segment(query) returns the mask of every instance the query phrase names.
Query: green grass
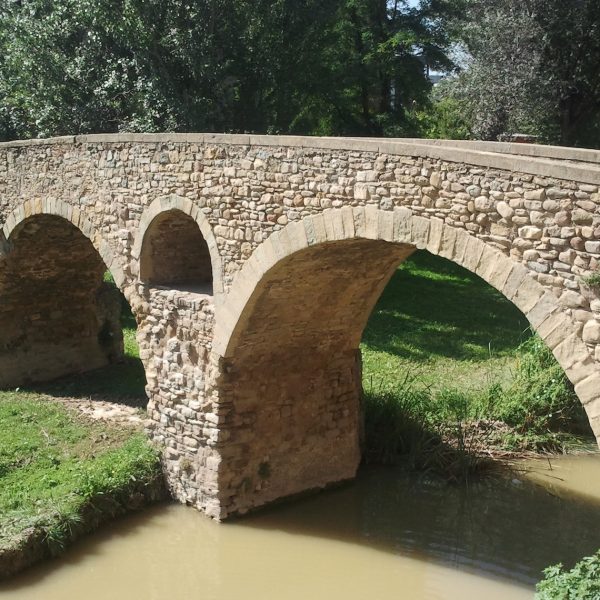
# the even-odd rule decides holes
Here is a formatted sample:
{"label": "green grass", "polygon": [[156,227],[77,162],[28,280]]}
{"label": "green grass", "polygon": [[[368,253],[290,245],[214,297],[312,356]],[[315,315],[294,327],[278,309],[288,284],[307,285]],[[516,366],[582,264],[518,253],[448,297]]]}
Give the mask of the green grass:
{"label": "green grass", "polygon": [[587,431],[582,409],[567,379],[549,351],[538,338],[532,336],[525,318],[508,300],[481,279],[447,260],[418,251],[400,267],[386,288],[369,321],[363,337],[363,386],[365,393],[366,460],[390,463],[401,458],[417,469],[435,467],[454,470],[457,458],[471,466],[472,455],[487,446],[497,450],[516,451],[558,450],[576,442],[572,430]]}
{"label": "green grass", "polygon": [[0,515],[0,549],[18,546],[33,531],[40,532],[53,550],[58,550],[69,536],[71,530],[78,522],[84,509],[117,510],[131,491],[160,474],[160,460],[157,452],[149,443],[143,433],[132,429],[92,422],[83,418],[72,409],[37,394],[2,392],[0,396]]}
{"label": "green grass", "polygon": [[500,373],[509,380],[517,346],[530,336],[527,321],[520,311],[493,288],[476,276],[451,262],[422,251],[416,253],[402,265],[386,287],[367,324],[362,343],[364,377],[366,387],[379,386],[390,389],[404,378],[404,372],[408,370],[426,384],[439,388],[451,382],[469,389],[487,386],[491,376],[496,377]]}

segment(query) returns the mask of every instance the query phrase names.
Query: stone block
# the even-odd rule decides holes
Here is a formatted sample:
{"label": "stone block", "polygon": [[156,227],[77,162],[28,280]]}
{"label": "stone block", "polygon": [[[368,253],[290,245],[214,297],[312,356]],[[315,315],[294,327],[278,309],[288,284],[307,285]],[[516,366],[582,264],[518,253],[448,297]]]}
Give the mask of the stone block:
{"label": "stone block", "polygon": [[[575,385],[575,392],[582,403],[588,410],[588,405],[592,403],[594,404],[594,410],[600,409],[600,373],[596,372],[593,372],[586,378]],[[600,416],[600,413],[592,415],[595,417]]]}
{"label": "stone block", "polygon": [[544,288],[530,276],[523,279],[517,289],[516,293],[512,299],[516,306],[525,314],[529,313],[541,298],[544,293]]}
{"label": "stone block", "polygon": [[559,310],[556,298],[551,292],[545,292],[534,305],[525,315],[535,331],[550,315]]}
{"label": "stone block", "polygon": [[583,363],[591,357],[585,345],[577,334],[572,334],[566,337],[563,337],[562,341],[553,348],[552,351],[556,359],[567,374],[570,367],[578,363]]}
{"label": "stone block", "polygon": [[539,227],[531,226],[525,226],[518,229],[519,236],[527,240],[537,240],[541,239],[543,235],[543,231]]}
{"label": "stone block", "polygon": [[593,319],[589,319],[584,325],[582,335],[583,341],[589,344],[600,344],[600,322]]}
{"label": "stone block", "polygon": [[399,208],[394,208],[393,214],[394,222],[394,231],[393,235],[394,241],[402,243],[412,243],[412,213],[409,209],[397,207]]}
{"label": "stone block", "polygon": [[512,300],[522,283],[529,276],[527,269],[519,264],[515,264],[506,282],[502,291],[508,299]]}
{"label": "stone block", "polygon": [[585,248],[586,252],[592,253],[595,254],[600,254],[600,241],[589,241],[585,242]]}
{"label": "stone block", "polygon": [[464,261],[462,266],[472,272],[476,272],[478,266],[485,248],[487,246],[473,235],[467,240],[467,247],[465,251]]}
{"label": "stone block", "polygon": [[413,217],[412,222],[412,240],[414,245],[419,249],[426,249],[429,233],[430,222],[428,219],[421,217]]}

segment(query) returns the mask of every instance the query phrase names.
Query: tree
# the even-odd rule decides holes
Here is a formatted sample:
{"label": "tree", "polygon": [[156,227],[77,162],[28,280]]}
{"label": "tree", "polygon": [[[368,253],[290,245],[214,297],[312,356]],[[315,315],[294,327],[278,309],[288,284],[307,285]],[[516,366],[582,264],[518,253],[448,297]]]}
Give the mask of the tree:
{"label": "tree", "polygon": [[199,3],[188,3],[177,0],[66,0],[60,3],[49,0],[2,0],[0,14],[0,100],[11,129],[23,137],[89,132],[108,132],[122,130],[175,130],[193,127],[211,130],[222,127],[227,119],[229,80],[227,76],[229,43],[236,20],[235,14],[225,23],[230,27],[217,26],[217,16],[223,13],[226,0],[210,0]]}
{"label": "tree", "polygon": [[366,135],[412,133],[411,112],[427,104],[430,86],[426,70],[451,66],[446,54],[449,40],[442,25],[449,0],[424,0],[417,9],[402,0],[128,0],[0,0],[0,137],[5,139],[91,132],[142,131],[232,131]]}
{"label": "tree", "polygon": [[473,135],[485,139],[496,139],[499,134],[520,131],[537,135],[543,140],[570,145],[597,145],[600,126],[600,79],[597,75],[597,66],[600,61],[600,4],[595,0],[473,0],[465,0],[463,16],[458,23],[462,40],[470,56],[467,67],[458,79],[455,87],[470,115]]}

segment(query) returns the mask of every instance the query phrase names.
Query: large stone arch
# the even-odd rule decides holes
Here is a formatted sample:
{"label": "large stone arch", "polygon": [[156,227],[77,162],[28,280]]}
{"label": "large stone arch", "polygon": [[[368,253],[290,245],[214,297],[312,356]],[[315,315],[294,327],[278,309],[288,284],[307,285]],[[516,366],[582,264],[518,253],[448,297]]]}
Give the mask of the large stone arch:
{"label": "large stone arch", "polygon": [[[417,247],[451,260],[473,272],[500,291],[524,313],[531,324],[552,351],[572,383],[586,410],[595,435],[600,439],[600,371],[582,339],[577,325],[567,316],[554,295],[538,284],[525,267],[463,230],[445,224],[440,219],[415,216],[407,209],[381,210],[371,206],[328,210],[289,225],[271,235],[254,253],[239,272],[223,305],[217,309],[213,352],[221,362],[220,397],[225,428],[230,424],[228,453],[236,457],[240,478],[223,486],[225,513],[234,512],[329,482],[352,477],[358,462],[358,418],[345,400],[359,396],[360,368],[356,354],[368,315],[398,264]],[[280,474],[246,493],[244,487],[261,469]],[[293,410],[293,399],[299,399],[299,389],[307,396],[312,416]],[[315,435],[286,431],[295,421],[315,430]],[[316,387],[326,396],[310,404],[311,390]],[[315,306],[309,300],[295,301],[294,296],[310,295],[312,288]],[[240,437],[240,455],[235,454],[236,435]],[[322,325],[326,331],[321,342],[317,333]],[[324,319],[313,327],[312,320]],[[261,419],[270,421],[261,428]],[[270,417],[259,416],[264,410]]]}
{"label": "large stone arch", "polygon": [[123,355],[123,343],[120,322],[121,299],[117,289],[103,282],[104,273],[110,268],[117,286],[122,287],[125,282],[124,274],[109,245],[79,210],[59,200],[29,200],[10,213],[2,228],[3,246],[0,273],[0,318],[2,334],[0,341],[0,386],[8,387],[49,380],[72,373],[93,369],[121,359]]}
{"label": "large stone arch", "polygon": [[136,261],[137,275],[141,275],[140,265],[145,238],[158,217],[172,211],[178,211],[190,217],[196,222],[200,233],[209,250],[212,267],[212,282],[213,294],[218,297],[223,291],[222,269],[221,258],[211,226],[199,207],[189,199],[175,195],[169,195],[154,200],[143,212],[132,250],[132,258]]}

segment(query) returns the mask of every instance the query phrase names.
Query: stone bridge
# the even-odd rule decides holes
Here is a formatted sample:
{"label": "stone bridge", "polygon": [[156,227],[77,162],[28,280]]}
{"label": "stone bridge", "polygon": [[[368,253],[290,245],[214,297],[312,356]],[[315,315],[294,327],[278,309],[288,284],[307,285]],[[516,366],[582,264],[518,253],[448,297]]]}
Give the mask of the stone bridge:
{"label": "stone bridge", "polygon": [[7,388],[94,368],[118,359],[122,352],[118,299],[102,279],[107,268],[136,313],[141,358],[146,370],[152,437],[164,447],[164,466],[175,497],[221,519],[288,495],[353,477],[359,461],[361,374],[359,344],[366,320],[393,271],[418,247],[461,264],[495,287],[521,310],[558,359],[584,405],[595,434],[600,438],[600,299],[584,279],[600,269],[600,152],[526,145],[412,140],[337,139],[195,134],[85,136],[0,144],[0,386]]}

